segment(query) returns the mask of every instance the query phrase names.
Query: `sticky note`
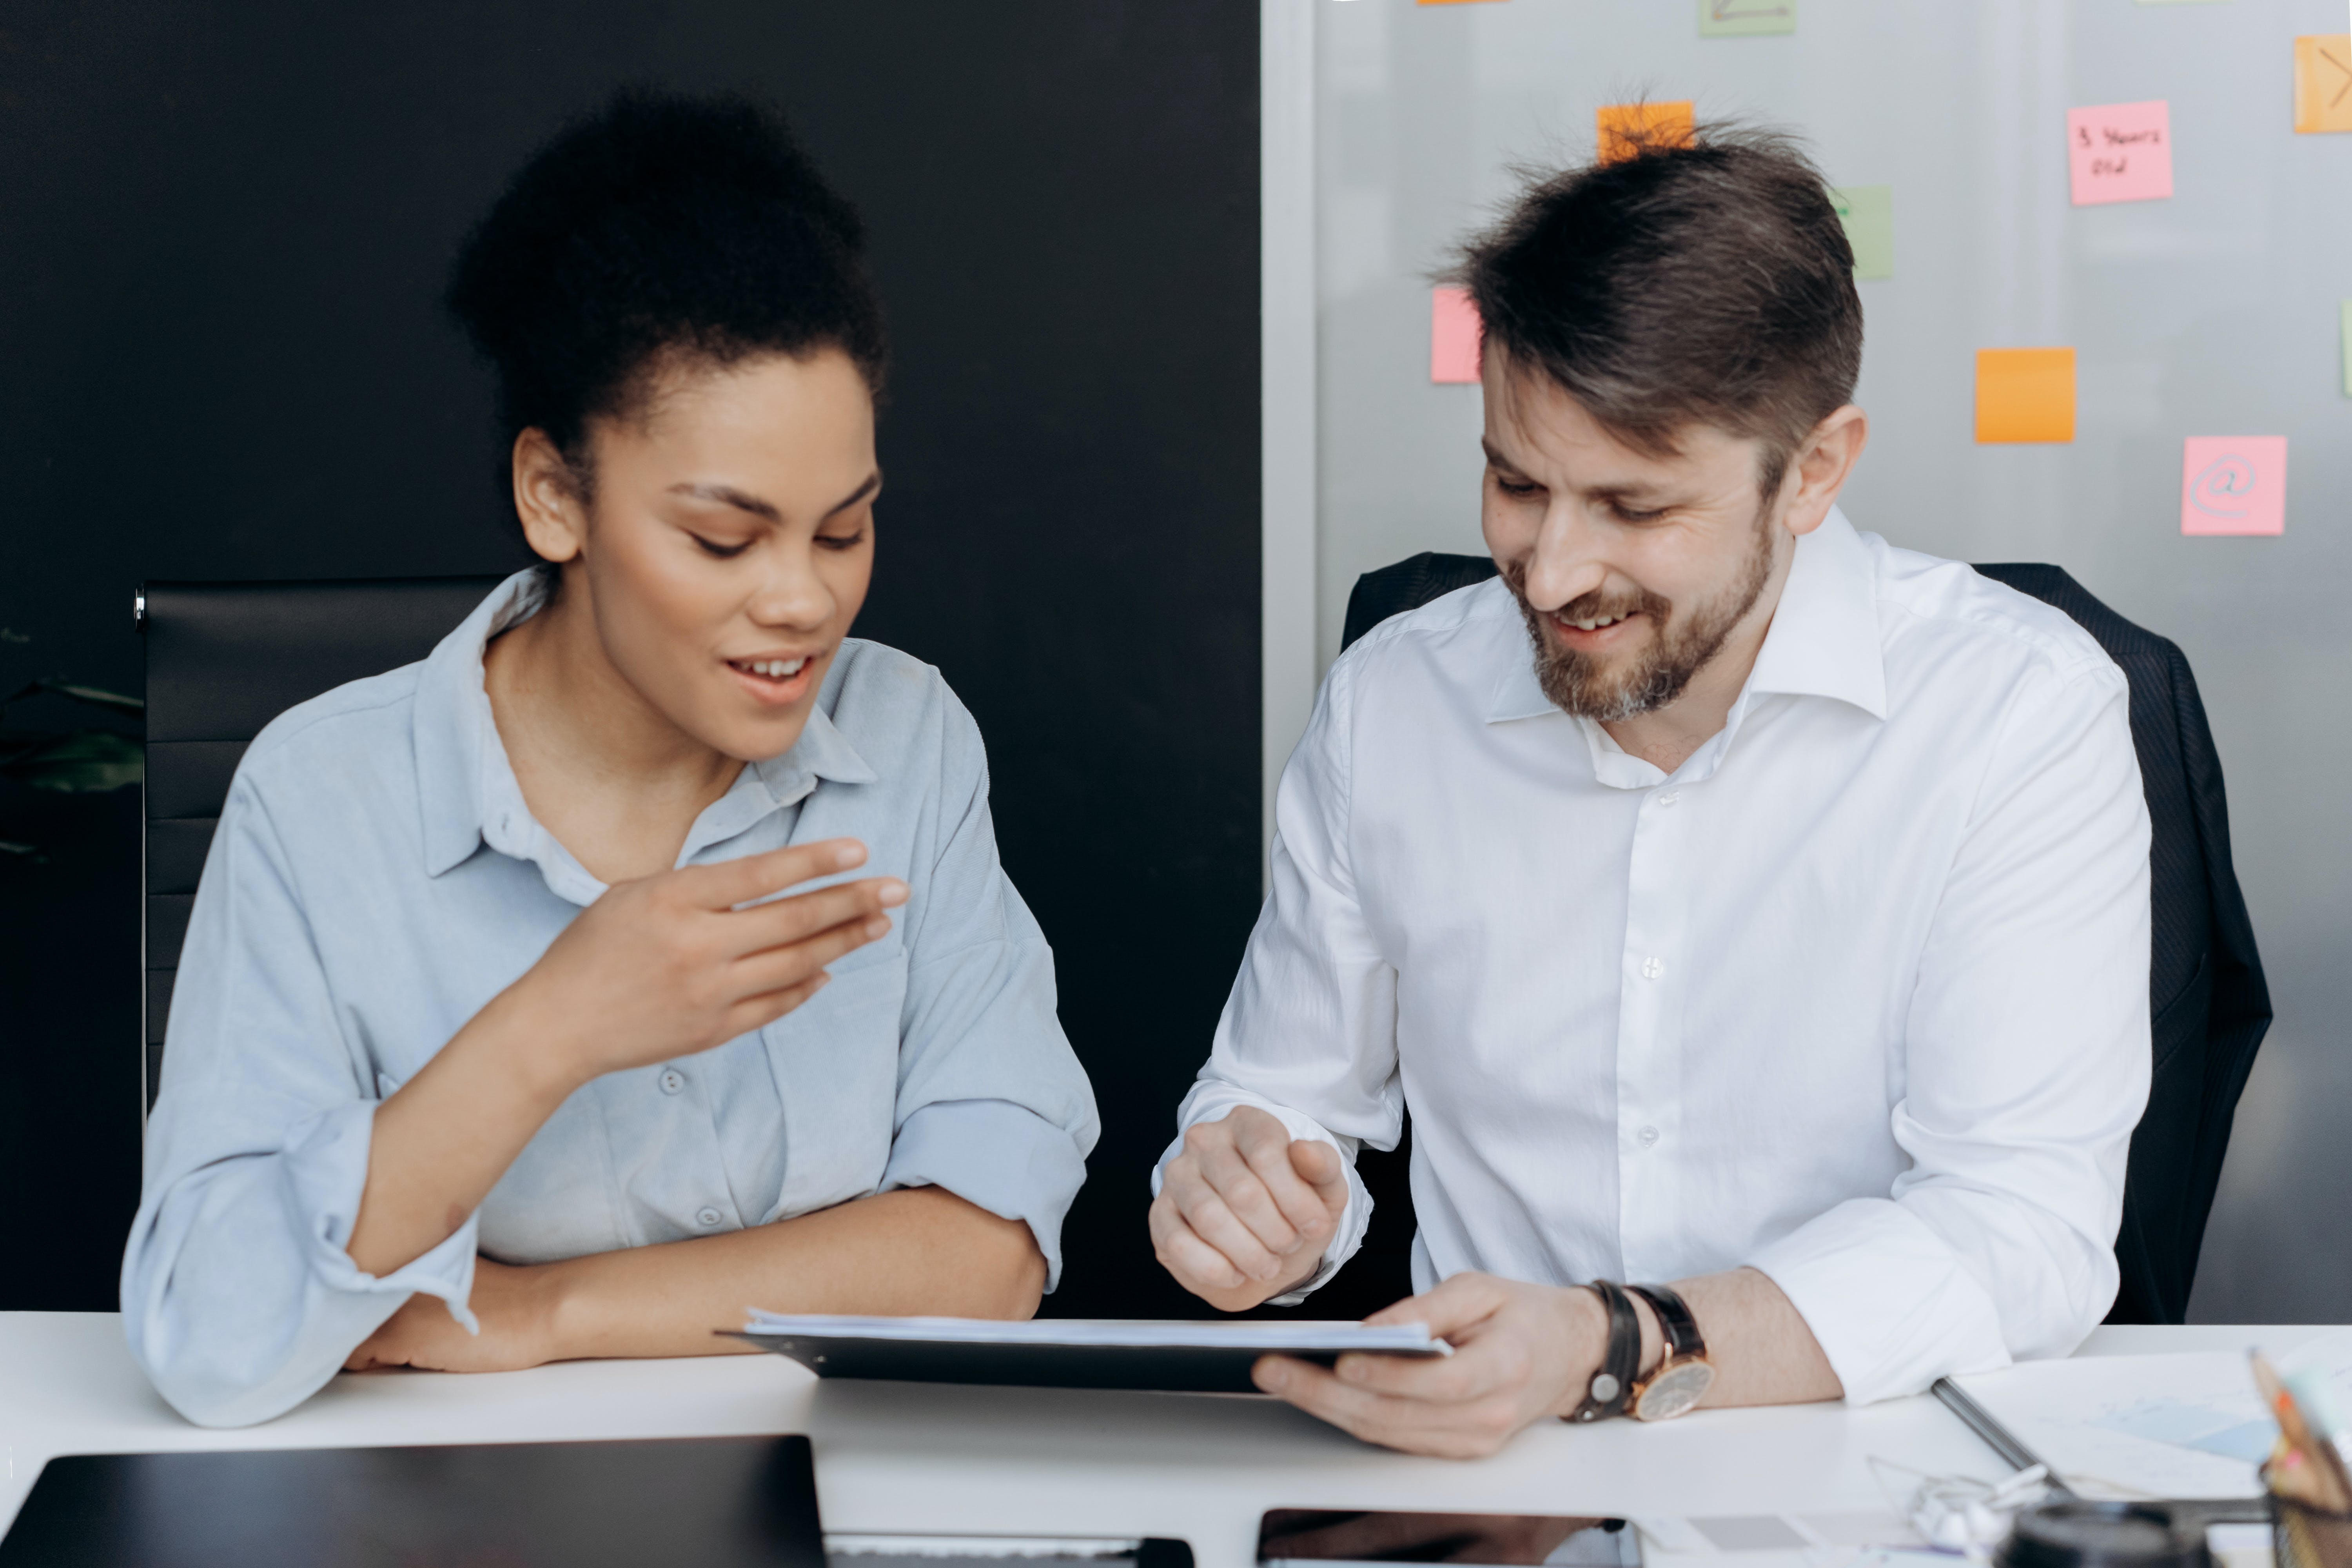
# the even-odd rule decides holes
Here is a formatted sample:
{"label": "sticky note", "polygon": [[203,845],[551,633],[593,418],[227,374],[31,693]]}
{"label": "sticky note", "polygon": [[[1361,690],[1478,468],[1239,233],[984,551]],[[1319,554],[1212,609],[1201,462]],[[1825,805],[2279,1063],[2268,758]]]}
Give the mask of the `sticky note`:
{"label": "sticky note", "polygon": [[2299,36],[2294,41],[2294,132],[2301,133],[2352,132],[2352,34]]}
{"label": "sticky note", "polygon": [[2073,204],[2080,205],[2170,197],[2173,190],[2168,101],[2149,101],[2074,109],[2069,111],[2067,131]]}
{"label": "sticky note", "polygon": [[2284,533],[2287,450],[2286,437],[2190,437],[2185,440],[2181,521],[2183,535],[2279,535]]}
{"label": "sticky note", "polygon": [[1689,141],[1695,130],[1695,104],[1690,100],[1601,106],[1596,116],[1600,161],[1605,164],[1632,155],[1638,142],[1677,144]]}
{"label": "sticky note", "polygon": [[1436,384],[1475,384],[1480,381],[1480,353],[1483,327],[1475,306],[1466,289],[1452,286],[1435,288],[1432,293],[1430,380]]}
{"label": "sticky note", "polygon": [[1796,0],[1698,0],[1698,30],[1701,37],[1737,37],[1794,34],[1796,30]]}
{"label": "sticky note", "polygon": [[1834,187],[1829,193],[1854,257],[1854,276],[1858,279],[1887,279],[1894,275],[1894,250],[1891,185]]}
{"label": "sticky note", "polygon": [[2342,302],[2340,307],[2344,389],[2347,397],[2352,397],[2352,299]]}
{"label": "sticky note", "polygon": [[2075,350],[2067,348],[1980,349],[1977,353],[1976,440],[1979,443],[2063,443],[2074,440],[2075,419]]}

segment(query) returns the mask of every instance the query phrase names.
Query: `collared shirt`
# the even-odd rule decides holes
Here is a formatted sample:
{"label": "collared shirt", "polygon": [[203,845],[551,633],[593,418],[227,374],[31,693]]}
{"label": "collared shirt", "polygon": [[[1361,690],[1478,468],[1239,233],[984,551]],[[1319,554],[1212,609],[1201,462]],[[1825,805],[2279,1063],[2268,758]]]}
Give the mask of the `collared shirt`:
{"label": "collared shirt", "polygon": [[[1412,1106],[1416,1288],[1467,1268],[1538,1282],[1663,1281],[1748,1264],[1772,1278],[1803,1316],[1855,1403],[1918,1391],[1938,1375],[2071,1352],[2111,1304],[2126,1148],[2149,1082],[2147,824],[2120,671],[2066,616],[1955,563],[1890,547],[1835,513],[1800,542],[1767,638],[1723,729],[1669,775],[1549,703],[1537,684],[1523,614],[1499,580],[1460,591],[1377,627],[1335,663],[1279,788],[1272,889],[1181,1126],[1257,1104],[1301,1136],[1391,1149]],[[1360,1244],[1370,1205],[1350,1169],[1351,1202],[1321,1276]]]}
{"label": "collared shirt", "polygon": [[423,662],[337,689],[278,718],[256,739],[238,768],[202,877],[172,1004],[160,1098],[148,1127],[144,1191],[123,1267],[122,1300],[131,1350],[168,1400],[206,1426],[266,1420],[308,1397],[413,1292],[440,1296],[464,1323],[476,1253],[525,1265],[761,1226],[894,1187],[938,1184],[999,1215],[1027,1222],[1056,1279],[1061,1226],[1098,1130],[1089,1084],[1059,1028],[1049,947],[997,861],[981,736],[935,668],[869,641],[845,641],[798,742],[783,755],[750,764],[691,826],[677,864],[707,864],[837,836],[863,839],[871,855],[857,875],[892,874],[911,889],[890,934],[831,965],[833,983],[791,1015],[709,1051],[594,1079],[562,1103],[456,1235],[386,1277],[361,1273],[344,1251],[364,1188],[373,1113],[605,889],[530,813],[498,733],[483,684],[487,642],[541,605],[541,578],[525,572],[499,587]]}

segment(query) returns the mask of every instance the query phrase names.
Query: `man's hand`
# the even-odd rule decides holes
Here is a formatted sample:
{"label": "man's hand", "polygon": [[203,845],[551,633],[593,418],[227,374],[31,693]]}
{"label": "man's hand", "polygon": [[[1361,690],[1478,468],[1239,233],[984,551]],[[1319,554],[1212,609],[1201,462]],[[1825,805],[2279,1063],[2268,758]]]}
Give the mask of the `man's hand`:
{"label": "man's hand", "polygon": [[1398,1302],[1365,1321],[1373,1324],[1421,1322],[1456,1348],[1449,1358],[1427,1360],[1351,1352],[1329,1370],[1286,1357],[1262,1357],[1253,1371],[1257,1386],[1367,1441],[1410,1452],[1453,1458],[1484,1458],[1538,1419],[1573,1412],[1606,1352],[1606,1315],[1588,1290],[1511,1281],[1473,1272],[1450,1278],[1429,1292]]}
{"label": "man's hand", "polygon": [[472,1336],[454,1320],[445,1300],[424,1292],[414,1295],[345,1361],[345,1371],[364,1371],[403,1366],[449,1372],[517,1371],[560,1358],[554,1337],[551,1278],[544,1269],[499,1264],[486,1258],[477,1258],[469,1302],[481,1331]]}
{"label": "man's hand", "polygon": [[1218,1121],[1195,1124],[1185,1134],[1183,1151],[1169,1164],[1148,1218],[1157,1258],[1181,1285],[1222,1310],[1241,1311],[1292,1289],[1313,1273],[1336,1230],[1349,1194],[1343,1163],[1334,1148],[1317,1141],[1293,1141],[1281,1121],[1256,1107],[1241,1106]]}

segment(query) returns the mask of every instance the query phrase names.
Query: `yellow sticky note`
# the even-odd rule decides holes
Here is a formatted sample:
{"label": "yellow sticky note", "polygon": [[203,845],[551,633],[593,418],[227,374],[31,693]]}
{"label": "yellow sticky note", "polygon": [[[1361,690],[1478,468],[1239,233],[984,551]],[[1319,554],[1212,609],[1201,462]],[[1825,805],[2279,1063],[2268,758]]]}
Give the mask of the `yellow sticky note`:
{"label": "yellow sticky note", "polygon": [[1690,141],[1695,130],[1695,104],[1689,100],[1601,106],[1596,115],[1600,162],[1612,163],[1632,155],[1639,143],[1679,144]]}
{"label": "yellow sticky note", "polygon": [[2299,36],[2294,41],[2294,131],[2300,133],[2352,132],[2352,34]]}
{"label": "yellow sticky note", "polygon": [[2065,348],[1980,349],[1977,353],[1976,440],[1979,443],[2065,443],[2075,438],[2075,350]]}

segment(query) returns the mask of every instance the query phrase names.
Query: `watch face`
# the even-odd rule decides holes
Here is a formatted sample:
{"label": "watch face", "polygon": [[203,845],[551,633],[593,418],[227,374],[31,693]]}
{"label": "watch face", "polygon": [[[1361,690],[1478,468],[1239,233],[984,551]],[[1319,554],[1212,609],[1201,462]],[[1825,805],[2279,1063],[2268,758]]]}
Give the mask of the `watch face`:
{"label": "watch face", "polygon": [[1696,1405],[1711,1385],[1715,1371],[1707,1362],[1691,1359],[1664,1368],[1651,1380],[1639,1395],[1633,1414],[1642,1421],[1667,1420],[1681,1415]]}

